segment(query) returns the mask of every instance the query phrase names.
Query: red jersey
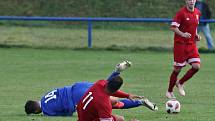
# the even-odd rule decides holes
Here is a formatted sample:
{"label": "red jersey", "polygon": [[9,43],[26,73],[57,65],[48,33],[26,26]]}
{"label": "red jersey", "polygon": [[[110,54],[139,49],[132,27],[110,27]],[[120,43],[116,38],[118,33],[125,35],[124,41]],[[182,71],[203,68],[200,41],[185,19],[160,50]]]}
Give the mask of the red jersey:
{"label": "red jersey", "polygon": [[175,33],[174,37],[174,41],[180,43],[195,43],[195,38],[197,30],[198,25],[199,23],[199,19],[201,15],[200,11],[197,9],[195,7],[193,12],[191,12],[185,7],[184,7],[178,11],[173,19],[173,20],[171,24],[171,26],[176,27],[178,27],[180,31],[185,32],[187,32],[191,34],[191,38],[186,38],[182,37],[179,35]]}
{"label": "red jersey", "polygon": [[114,116],[112,114],[112,107],[110,99],[110,96],[114,96],[124,98],[128,98],[129,96],[130,95],[121,91],[117,91],[117,92],[111,95],[106,93],[105,91],[105,87],[108,81],[106,80],[99,80],[88,90],[82,98],[77,107],[78,117],[78,121],[98,121],[102,120],[107,121],[114,121],[116,120]]}

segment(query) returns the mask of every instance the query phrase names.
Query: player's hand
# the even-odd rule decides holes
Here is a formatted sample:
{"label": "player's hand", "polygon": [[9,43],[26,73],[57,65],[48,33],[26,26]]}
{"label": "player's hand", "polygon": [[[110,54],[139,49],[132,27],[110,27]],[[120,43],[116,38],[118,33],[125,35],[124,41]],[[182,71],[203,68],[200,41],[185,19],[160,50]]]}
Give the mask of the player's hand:
{"label": "player's hand", "polygon": [[182,34],[182,37],[187,38],[191,38],[191,34],[187,32],[186,32]]}
{"label": "player's hand", "polygon": [[195,40],[196,41],[200,41],[201,40],[201,36],[197,34],[196,33]]}
{"label": "player's hand", "polygon": [[128,99],[132,100],[135,99],[143,99],[145,97],[143,96],[133,95],[129,95]]}

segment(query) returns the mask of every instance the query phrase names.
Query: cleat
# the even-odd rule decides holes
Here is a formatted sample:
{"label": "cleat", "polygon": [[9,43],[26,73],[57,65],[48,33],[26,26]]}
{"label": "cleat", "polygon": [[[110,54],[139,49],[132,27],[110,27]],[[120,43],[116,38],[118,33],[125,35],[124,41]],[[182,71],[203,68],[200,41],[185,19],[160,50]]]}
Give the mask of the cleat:
{"label": "cleat", "polygon": [[129,61],[124,61],[122,62],[118,64],[117,64],[115,69],[117,72],[121,72],[125,70],[131,66],[131,62]]}
{"label": "cleat", "polygon": [[174,92],[168,92],[167,90],[166,95],[166,97],[170,99],[176,99],[176,98],[173,93]]}
{"label": "cleat", "polygon": [[179,81],[176,82],[176,87],[178,88],[179,92],[179,93],[181,96],[185,96],[184,86],[183,85],[179,83]]}
{"label": "cleat", "polygon": [[143,103],[145,107],[146,106],[148,108],[153,111],[157,111],[158,109],[157,105],[151,102],[147,99],[143,99]]}

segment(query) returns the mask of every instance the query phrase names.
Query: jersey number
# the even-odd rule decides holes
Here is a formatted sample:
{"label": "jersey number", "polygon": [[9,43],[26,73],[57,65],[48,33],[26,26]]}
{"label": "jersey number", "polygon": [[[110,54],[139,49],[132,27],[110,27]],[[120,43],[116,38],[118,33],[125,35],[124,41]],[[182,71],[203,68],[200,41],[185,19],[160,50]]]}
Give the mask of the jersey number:
{"label": "jersey number", "polygon": [[84,110],[85,110],[88,104],[93,100],[92,93],[93,92],[89,92],[87,96],[83,99],[82,103],[85,103],[83,109]]}
{"label": "jersey number", "polygon": [[46,95],[45,96],[45,103],[46,103],[52,99],[56,99],[57,97],[55,94],[56,91],[57,93],[57,90],[54,90],[50,92]]}

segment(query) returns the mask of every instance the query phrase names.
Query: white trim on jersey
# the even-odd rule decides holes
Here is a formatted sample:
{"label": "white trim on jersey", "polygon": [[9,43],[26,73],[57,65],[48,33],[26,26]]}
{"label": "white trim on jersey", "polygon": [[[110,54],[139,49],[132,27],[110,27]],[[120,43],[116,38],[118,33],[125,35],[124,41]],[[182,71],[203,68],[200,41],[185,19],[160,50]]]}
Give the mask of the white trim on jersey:
{"label": "white trim on jersey", "polygon": [[174,26],[179,27],[180,25],[180,24],[176,22],[172,22],[171,25]]}
{"label": "white trim on jersey", "polygon": [[174,66],[178,66],[182,67],[186,65],[186,62],[180,63],[174,62],[173,66],[174,64]]}
{"label": "white trim on jersey", "polygon": [[188,59],[188,63],[197,62],[201,62],[200,59],[201,58],[190,58],[192,59]]}
{"label": "white trim on jersey", "polygon": [[84,103],[86,99],[92,95],[92,92],[89,92],[87,96],[83,99],[82,103]]}
{"label": "white trim on jersey", "polygon": [[99,117],[100,121],[114,121],[112,117],[110,118],[100,118]]}
{"label": "white trim on jersey", "polygon": [[86,103],[83,108],[85,110],[87,106],[93,99],[93,97],[90,97],[88,101]]}

